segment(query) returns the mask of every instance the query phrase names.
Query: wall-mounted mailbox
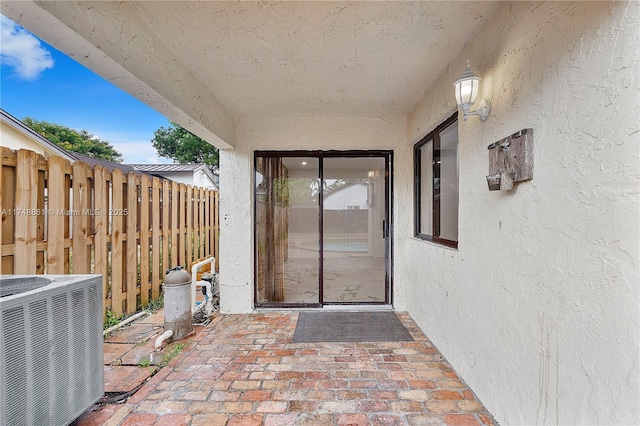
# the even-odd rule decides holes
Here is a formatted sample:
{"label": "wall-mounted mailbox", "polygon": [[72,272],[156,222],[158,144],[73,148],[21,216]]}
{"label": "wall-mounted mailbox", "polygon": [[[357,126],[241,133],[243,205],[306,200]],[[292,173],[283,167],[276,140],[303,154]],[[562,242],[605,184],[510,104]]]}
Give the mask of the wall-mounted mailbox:
{"label": "wall-mounted mailbox", "polygon": [[513,188],[514,183],[533,179],[533,129],[528,129],[524,129],[509,136],[488,146],[489,154],[489,174],[486,178],[488,184],[489,190],[509,190]]}

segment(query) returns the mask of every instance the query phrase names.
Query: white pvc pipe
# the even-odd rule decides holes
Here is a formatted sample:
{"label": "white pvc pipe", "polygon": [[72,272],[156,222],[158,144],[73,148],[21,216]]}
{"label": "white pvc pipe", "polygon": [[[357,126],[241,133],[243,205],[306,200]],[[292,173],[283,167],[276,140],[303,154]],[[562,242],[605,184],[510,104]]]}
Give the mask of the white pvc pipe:
{"label": "white pvc pipe", "polygon": [[213,311],[213,302],[212,285],[210,282],[206,281],[201,281],[197,284],[204,286],[206,291],[207,297],[205,308],[205,313],[208,317]]}
{"label": "white pvc pipe", "polygon": [[[197,278],[197,271],[204,265],[211,262],[211,273],[213,274],[215,271],[215,257],[211,257],[197,263],[192,266],[191,274],[192,278],[191,299],[191,305],[195,312],[196,302],[196,288],[198,283]],[[211,298],[211,295],[208,296]]]}
{"label": "white pvc pipe", "polygon": [[173,330],[167,330],[163,333],[156,339],[155,344],[155,351],[160,351],[161,349],[162,343],[173,336]]}
{"label": "white pvc pipe", "polygon": [[149,311],[142,311],[130,317],[111,327],[103,331],[103,336],[105,336],[111,332],[118,329],[123,326],[137,319],[150,313]]}

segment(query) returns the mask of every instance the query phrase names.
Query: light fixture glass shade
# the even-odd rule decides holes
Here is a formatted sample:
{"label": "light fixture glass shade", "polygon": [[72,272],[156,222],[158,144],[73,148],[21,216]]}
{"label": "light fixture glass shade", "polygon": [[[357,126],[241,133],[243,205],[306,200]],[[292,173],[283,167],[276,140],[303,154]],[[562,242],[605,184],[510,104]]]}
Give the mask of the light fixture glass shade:
{"label": "light fixture glass shade", "polygon": [[465,69],[459,79],[454,83],[456,102],[465,110],[475,103],[479,92],[479,87],[480,77],[470,69],[470,64],[468,60],[467,61]]}
{"label": "light fixture glass shade", "polygon": [[455,94],[458,105],[468,104],[469,105],[473,105],[475,102],[478,94],[479,88],[479,78],[472,78],[464,80],[458,80],[455,85]]}

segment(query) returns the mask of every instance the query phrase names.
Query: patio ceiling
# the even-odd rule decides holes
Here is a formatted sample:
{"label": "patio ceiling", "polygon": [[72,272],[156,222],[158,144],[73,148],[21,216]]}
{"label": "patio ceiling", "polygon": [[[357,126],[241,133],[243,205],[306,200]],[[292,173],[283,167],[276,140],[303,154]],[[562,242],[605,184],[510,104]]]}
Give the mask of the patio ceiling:
{"label": "patio ceiling", "polygon": [[495,2],[428,1],[424,2],[192,2],[184,1],[94,2],[2,1],[2,13],[85,65],[167,116],[220,148],[234,146],[234,118],[260,116],[299,117],[390,117],[407,115],[494,9]]}

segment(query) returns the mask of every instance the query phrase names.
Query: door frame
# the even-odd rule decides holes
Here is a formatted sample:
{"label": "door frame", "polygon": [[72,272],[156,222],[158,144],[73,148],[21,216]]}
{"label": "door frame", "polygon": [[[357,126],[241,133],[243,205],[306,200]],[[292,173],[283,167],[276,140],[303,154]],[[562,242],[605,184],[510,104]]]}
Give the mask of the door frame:
{"label": "door frame", "polygon": [[253,302],[254,308],[276,308],[280,309],[295,308],[322,308],[326,306],[337,306],[341,305],[354,306],[393,306],[393,270],[394,266],[393,251],[393,207],[394,203],[393,184],[393,150],[254,150],[253,177],[254,182],[258,157],[314,157],[319,159],[319,180],[324,180],[324,158],[344,158],[381,157],[385,159],[385,192],[386,206],[384,216],[383,235],[387,236],[388,241],[385,245],[385,302],[331,302],[326,304],[323,300],[324,278],[324,226],[323,222],[324,216],[323,209],[324,195],[322,190],[319,194],[318,225],[320,249],[319,254],[319,278],[318,282],[319,298],[319,303],[296,303],[276,302],[258,303],[257,274],[257,225],[256,221],[257,209],[255,181],[253,185],[253,231],[254,235],[253,250],[254,263]]}

